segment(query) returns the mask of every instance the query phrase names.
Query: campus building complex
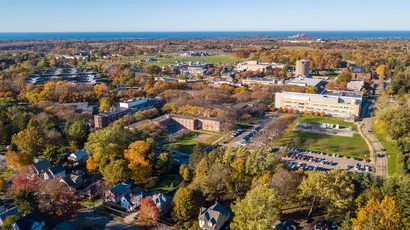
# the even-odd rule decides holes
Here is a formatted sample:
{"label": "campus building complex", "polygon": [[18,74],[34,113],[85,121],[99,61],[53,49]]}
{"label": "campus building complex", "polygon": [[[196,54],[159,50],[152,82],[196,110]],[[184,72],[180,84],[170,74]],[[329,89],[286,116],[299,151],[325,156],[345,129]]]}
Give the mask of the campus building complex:
{"label": "campus building complex", "polygon": [[275,108],[291,108],[298,111],[302,112],[307,111],[320,112],[324,112],[325,114],[343,118],[348,119],[353,119],[360,116],[363,93],[347,92],[338,92],[325,92],[321,94],[312,94],[302,93],[288,92],[276,93],[275,98]]}
{"label": "campus building complex", "polygon": [[163,98],[136,98],[128,101],[120,102],[119,106],[111,109],[107,111],[94,115],[94,124],[96,129],[100,129],[105,127],[114,121],[119,119],[128,114],[132,114],[136,112],[141,111],[147,110],[153,108],[161,108],[164,102]]}

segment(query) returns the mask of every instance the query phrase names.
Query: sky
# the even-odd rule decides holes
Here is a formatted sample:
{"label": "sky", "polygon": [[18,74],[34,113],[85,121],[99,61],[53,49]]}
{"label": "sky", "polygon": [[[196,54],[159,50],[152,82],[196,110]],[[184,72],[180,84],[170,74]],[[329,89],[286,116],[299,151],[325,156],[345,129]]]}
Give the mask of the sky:
{"label": "sky", "polygon": [[0,32],[109,32],[172,31],[348,31],[405,30],[410,30],[410,0],[404,0],[246,0],[121,0],[0,0]]}

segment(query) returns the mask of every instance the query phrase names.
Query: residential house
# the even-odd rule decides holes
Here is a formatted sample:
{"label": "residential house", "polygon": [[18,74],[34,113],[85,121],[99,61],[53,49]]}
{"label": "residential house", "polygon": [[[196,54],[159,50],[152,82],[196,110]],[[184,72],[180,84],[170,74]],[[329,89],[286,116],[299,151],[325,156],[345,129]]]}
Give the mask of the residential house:
{"label": "residential house", "polygon": [[4,223],[3,223],[6,217],[14,215],[18,216],[21,214],[18,211],[17,207],[13,207],[13,208],[8,209],[1,213],[0,214],[0,227],[3,226]]}
{"label": "residential house", "polygon": [[50,179],[63,178],[66,176],[66,172],[64,168],[62,166],[58,165],[53,167],[52,167],[47,170],[44,174],[44,179],[46,180]]}
{"label": "residential house", "polygon": [[46,229],[45,221],[44,220],[41,215],[37,212],[34,212],[18,219],[15,223],[12,224],[12,230],[39,230]]}
{"label": "residential house", "polygon": [[86,149],[82,149],[70,154],[68,158],[68,161],[70,161],[75,165],[80,165],[85,164],[85,163],[88,158],[87,150]]}
{"label": "residential house", "polygon": [[52,167],[51,163],[47,160],[43,160],[45,159],[41,160],[40,160],[35,163],[32,164],[32,168],[35,174],[38,176],[41,174],[45,173],[48,169]]}
{"label": "residential house", "polygon": [[161,216],[165,215],[171,210],[172,206],[172,198],[171,196],[163,195],[162,193],[156,192],[151,195],[151,197],[154,202],[159,210]]}
{"label": "residential house", "polygon": [[131,192],[130,188],[131,186],[130,184],[122,183],[121,183],[114,186],[110,189],[106,191],[104,197],[105,197],[105,201],[110,201],[114,203],[118,203],[120,202],[122,197]]}
{"label": "residential house", "polygon": [[143,192],[141,188],[138,187],[134,189],[129,193],[121,197],[121,206],[127,210],[128,212],[132,212],[133,211],[138,207],[139,207],[143,198]]}
{"label": "residential house", "polygon": [[219,203],[215,203],[214,205],[208,208],[201,207],[199,215],[198,217],[199,223],[199,225],[201,229],[210,230],[217,230],[222,229],[225,225],[226,227],[231,216],[231,212],[229,210]]}
{"label": "residential house", "polygon": [[74,174],[70,174],[65,177],[60,179],[60,182],[66,184],[69,188],[71,190],[76,190],[80,189],[83,185],[84,180],[82,175]]}

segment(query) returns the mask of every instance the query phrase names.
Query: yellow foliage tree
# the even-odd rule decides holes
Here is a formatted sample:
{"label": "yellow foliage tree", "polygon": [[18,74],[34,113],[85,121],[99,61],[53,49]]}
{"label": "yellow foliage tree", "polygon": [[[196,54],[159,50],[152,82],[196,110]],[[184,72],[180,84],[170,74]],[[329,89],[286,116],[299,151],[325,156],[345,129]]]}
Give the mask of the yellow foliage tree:
{"label": "yellow foliage tree", "polygon": [[400,211],[399,207],[393,199],[393,198],[387,196],[380,202],[374,199],[369,200],[367,204],[359,210],[357,218],[353,219],[353,226],[354,230],[381,230],[386,229],[395,230],[402,229],[403,225],[402,224],[400,216]]}
{"label": "yellow foliage tree", "polygon": [[124,156],[128,161],[128,166],[131,171],[131,175],[133,179],[137,182],[145,182],[151,176],[152,172],[152,164],[149,159],[150,148],[150,144],[142,140],[138,140],[130,144],[128,148],[125,152]]}

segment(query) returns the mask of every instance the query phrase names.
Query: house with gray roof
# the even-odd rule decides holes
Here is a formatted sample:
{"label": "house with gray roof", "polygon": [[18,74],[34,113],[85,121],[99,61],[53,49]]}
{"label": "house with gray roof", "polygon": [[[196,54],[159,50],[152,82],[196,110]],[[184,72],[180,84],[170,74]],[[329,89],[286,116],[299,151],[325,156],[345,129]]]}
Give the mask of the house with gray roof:
{"label": "house with gray roof", "polygon": [[228,225],[229,220],[231,216],[231,212],[221,204],[219,203],[215,203],[215,204],[208,208],[201,207],[199,215],[198,217],[199,223],[200,228],[206,230],[217,230],[222,229],[226,226]]}
{"label": "house with gray roof", "polygon": [[106,191],[105,190],[104,198],[105,196],[105,201],[110,201],[114,203],[116,203],[120,202],[121,198],[122,197],[130,193],[131,191],[130,187],[132,186],[129,184],[124,183],[120,183],[114,186],[110,189]]}
{"label": "house with gray roof", "polygon": [[159,210],[161,216],[165,215],[171,210],[172,206],[172,197],[170,196],[168,196],[158,192],[151,194],[151,197],[154,202]]}
{"label": "house with gray roof", "polygon": [[131,212],[141,205],[141,201],[143,198],[143,190],[140,188],[138,187],[134,189],[129,193],[128,193],[121,197],[121,206],[129,212]]}
{"label": "house with gray roof", "polygon": [[85,149],[81,149],[83,150],[79,150],[70,154],[67,159],[70,161],[75,165],[77,165],[84,164],[88,158],[87,150]]}

